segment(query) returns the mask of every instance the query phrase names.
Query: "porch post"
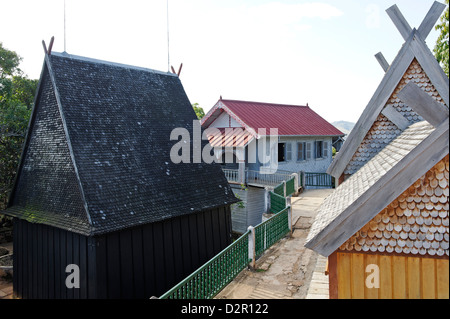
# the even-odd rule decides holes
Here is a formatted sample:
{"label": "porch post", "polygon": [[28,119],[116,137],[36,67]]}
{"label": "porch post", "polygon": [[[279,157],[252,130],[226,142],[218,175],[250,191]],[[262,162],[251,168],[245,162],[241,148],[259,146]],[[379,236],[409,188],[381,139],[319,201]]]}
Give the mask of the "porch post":
{"label": "porch post", "polygon": [[241,147],[240,147],[236,149],[236,155],[238,162],[239,167],[238,168],[238,180],[240,184],[246,184],[245,171],[246,162],[245,159],[245,148]]}
{"label": "porch post", "polygon": [[250,232],[248,235],[248,257],[251,261],[250,263],[250,267],[251,269],[255,269],[256,267],[256,256],[255,237],[255,230],[253,226],[249,226],[248,229]]}

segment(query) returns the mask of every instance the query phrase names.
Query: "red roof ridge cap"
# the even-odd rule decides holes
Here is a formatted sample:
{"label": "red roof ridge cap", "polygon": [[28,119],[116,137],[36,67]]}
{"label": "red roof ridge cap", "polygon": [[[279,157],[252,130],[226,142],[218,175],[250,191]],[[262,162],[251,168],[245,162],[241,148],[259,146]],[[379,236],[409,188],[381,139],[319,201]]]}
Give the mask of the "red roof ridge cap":
{"label": "red roof ridge cap", "polygon": [[253,101],[240,100],[226,99],[223,99],[219,100],[223,103],[228,102],[244,103],[253,104],[259,104],[277,106],[298,107],[306,108],[310,108],[308,104],[306,105],[305,105],[285,104],[281,103],[261,102]]}

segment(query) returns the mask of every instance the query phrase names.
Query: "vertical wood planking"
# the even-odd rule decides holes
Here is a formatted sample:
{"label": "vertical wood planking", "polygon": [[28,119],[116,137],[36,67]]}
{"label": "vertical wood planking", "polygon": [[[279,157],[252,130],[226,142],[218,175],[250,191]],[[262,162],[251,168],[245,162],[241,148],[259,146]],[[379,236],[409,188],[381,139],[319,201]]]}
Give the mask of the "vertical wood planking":
{"label": "vertical wood planking", "polygon": [[144,252],[143,245],[144,247],[143,236],[143,227],[138,227],[140,228],[133,229],[131,234],[132,238],[133,260],[132,258],[133,270],[133,274],[134,294],[136,298],[148,298],[152,296],[146,297],[145,290],[145,283],[144,260]]}
{"label": "vertical wood planking", "polygon": [[107,298],[117,299],[121,297],[121,285],[120,287],[121,280],[120,273],[121,275],[120,262],[120,250],[119,233],[111,233],[113,234],[108,234],[106,243],[107,263],[107,274],[108,294]]}
{"label": "vertical wood planking", "polygon": [[165,290],[168,284],[170,287],[176,284],[175,277],[174,253],[173,233],[172,228],[172,222],[169,220],[167,220],[162,223],[163,225],[163,243],[162,247],[164,247],[164,262],[166,273],[166,280],[163,286]]}
{"label": "vertical wood planking", "polygon": [[393,288],[393,299],[404,299],[407,297],[406,294],[407,289],[406,282],[406,257],[392,256],[392,266]]}
{"label": "vertical wood planking", "polygon": [[155,270],[154,269],[155,279],[155,284],[156,286],[154,292],[157,296],[164,293],[167,281],[166,276],[166,268],[164,264],[164,250],[157,248],[162,246],[164,241],[162,228],[162,224],[158,223],[153,225],[153,232],[154,240],[153,244],[154,248]]}
{"label": "vertical wood planking", "polygon": [[418,258],[407,258],[407,271],[408,293],[408,299],[420,299],[421,297],[421,291],[420,287],[421,283],[420,284],[421,272],[420,259]]}
{"label": "vertical wood planking", "polygon": [[338,293],[339,299],[351,299],[351,258],[350,254],[338,254],[337,258],[337,262],[338,284],[339,282],[338,289]]}
{"label": "vertical wood planking", "polygon": [[181,236],[182,252],[184,264],[183,265],[183,272],[186,273],[192,273],[194,270],[192,266],[192,257],[191,246],[192,244],[190,238],[190,229],[189,216],[183,216],[181,220]]}
{"label": "vertical wood planking", "polygon": [[423,291],[422,298],[425,299],[433,299],[437,296],[435,295],[436,289],[436,280],[435,261],[432,259],[425,258],[423,259],[422,260],[422,293]]}
{"label": "vertical wood planking", "polygon": [[351,258],[350,257],[351,267],[351,293],[352,299],[364,299],[365,295],[365,268],[364,255],[355,253],[354,254],[350,254]]}
{"label": "vertical wood planking", "polygon": [[104,299],[108,298],[108,267],[107,269],[108,261],[106,240],[106,236],[100,236],[102,237],[90,238],[89,237],[89,241],[93,244],[89,247],[89,252],[92,253],[95,249],[95,260],[90,254],[89,261],[89,267],[90,271],[89,274],[90,282],[94,282],[95,288],[90,287],[89,291],[91,298],[95,298]]}
{"label": "vertical wood planking", "polygon": [[212,221],[212,217],[210,213],[205,213],[201,214],[204,220],[204,227],[206,246],[206,253],[207,251],[206,260],[204,261],[211,259],[214,255],[214,248],[213,231],[212,227],[213,227]]}
{"label": "vertical wood planking", "polygon": [[440,260],[436,260],[436,271],[437,279],[436,277],[437,287],[437,294],[436,298],[443,299],[449,299],[449,262],[447,258],[447,260],[443,260],[439,259]]}
{"label": "vertical wood planking", "polygon": [[156,280],[155,276],[156,272],[155,264],[156,260],[154,252],[154,236],[153,227],[152,223],[147,225],[143,226],[143,254],[144,270],[145,294],[149,299],[156,290]]}
{"label": "vertical wood planking", "polygon": [[190,249],[191,249],[192,268],[194,269],[195,267],[199,262],[200,258],[200,254],[199,252],[200,248],[199,243],[198,232],[196,231],[197,227],[197,219],[196,215],[190,215],[188,216],[189,220],[189,233],[191,245]]}
{"label": "vertical wood planking", "polygon": [[47,233],[48,241],[48,249],[49,253],[48,258],[48,270],[49,274],[48,279],[49,280],[48,287],[49,288],[48,297],[50,299],[54,299],[55,297],[55,254],[54,233],[54,228],[52,227],[48,227],[48,235]]}
{"label": "vertical wood planking", "polygon": [[[332,254],[329,258],[330,276],[330,298],[332,298],[332,289],[336,289],[339,299],[425,299],[448,299],[449,293],[449,259],[442,259],[394,255],[378,255],[354,253],[346,253],[340,252]],[[371,264],[378,265],[380,272],[380,288],[368,288],[365,281],[370,273],[365,273],[366,267]],[[336,263],[333,270],[333,255]],[[331,285],[336,282],[337,288]]]}
{"label": "vertical wood planking", "polygon": [[184,273],[183,269],[184,267],[182,247],[181,219],[177,218],[172,220],[172,226],[173,249],[173,263],[175,267],[174,270],[174,274],[175,282],[177,283],[184,279]]}
{"label": "vertical wood planking", "polygon": [[119,232],[120,257],[120,291],[122,299],[130,299],[134,298],[134,293],[133,266],[132,268],[133,260],[133,251],[131,234],[131,230],[126,230]]}
{"label": "vertical wood planking", "polygon": [[391,268],[392,270],[391,260],[390,256],[380,256],[380,299],[392,299],[392,294],[393,290],[392,285],[393,285],[392,280],[392,273]]}

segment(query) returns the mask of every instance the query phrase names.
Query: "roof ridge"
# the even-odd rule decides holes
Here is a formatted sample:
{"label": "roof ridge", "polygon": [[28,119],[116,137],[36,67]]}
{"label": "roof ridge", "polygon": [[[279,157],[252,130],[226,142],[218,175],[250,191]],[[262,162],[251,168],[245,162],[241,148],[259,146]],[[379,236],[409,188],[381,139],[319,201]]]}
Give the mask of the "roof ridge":
{"label": "roof ridge", "polygon": [[310,108],[309,105],[304,106],[306,105],[287,104],[281,103],[263,102],[252,101],[240,100],[226,99],[222,99],[221,102],[235,102],[244,103],[261,104],[277,106],[299,107],[306,108]]}
{"label": "roof ridge", "polygon": [[179,77],[177,75],[170,72],[166,72],[148,68],[131,65],[103,60],[86,57],[77,55],[70,54],[66,52],[53,52],[52,51],[51,56],[55,56],[65,58],[73,59],[96,64],[103,64],[115,67],[133,69],[141,71],[149,72],[157,74],[166,75],[175,77]]}

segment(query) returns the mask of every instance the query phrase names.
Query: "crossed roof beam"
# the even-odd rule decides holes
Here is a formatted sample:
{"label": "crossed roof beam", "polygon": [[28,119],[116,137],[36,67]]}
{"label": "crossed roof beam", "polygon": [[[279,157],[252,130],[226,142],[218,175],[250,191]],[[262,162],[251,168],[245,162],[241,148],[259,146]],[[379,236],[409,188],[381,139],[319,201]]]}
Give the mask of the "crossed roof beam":
{"label": "crossed roof beam", "polygon": [[[419,36],[424,42],[428,36],[439,18],[446,7],[446,5],[439,2],[435,1],[427,14],[418,29],[418,30],[411,28],[411,27],[396,4],[387,9],[386,11],[388,15],[391,19],[405,41],[407,41],[415,31],[416,36]],[[386,60],[381,52],[380,52],[375,55],[375,57],[385,72],[387,72],[390,66]]]}

